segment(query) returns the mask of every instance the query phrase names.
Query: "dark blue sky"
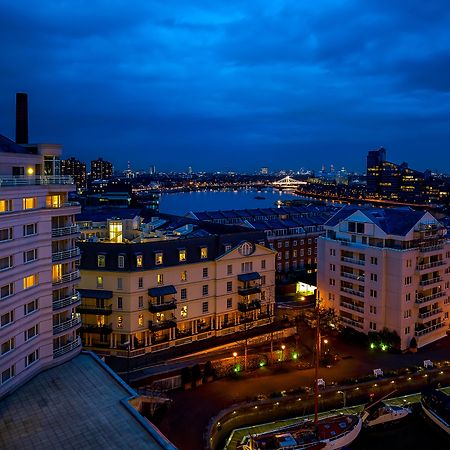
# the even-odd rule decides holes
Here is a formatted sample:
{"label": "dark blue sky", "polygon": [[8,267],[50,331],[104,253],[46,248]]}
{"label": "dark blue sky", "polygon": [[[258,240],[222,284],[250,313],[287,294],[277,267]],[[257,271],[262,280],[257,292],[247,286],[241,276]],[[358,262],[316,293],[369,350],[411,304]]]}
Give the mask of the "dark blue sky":
{"label": "dark blue sky", "polygon": [[272,169],[308,167],[318,168],[323,163],[363,170],[367,151],[383,145],[388,149],[388,159],[398,162],[406,160],[417,169],[434,168],[450,172],[450,9],[447,1],[423,0],[298,1],[260,0],[98,1],[0,0],[0,133],[13,138],[15,91],[29,92],[30,140],[63,143],[65,156],[74,155],[86,161],[98,155],[112,160],[117,167],[125,167],[128,158],[136,169],[154,164],[161,169],[183,170],[191,164],[195,170],[251,170],[267,165]]}

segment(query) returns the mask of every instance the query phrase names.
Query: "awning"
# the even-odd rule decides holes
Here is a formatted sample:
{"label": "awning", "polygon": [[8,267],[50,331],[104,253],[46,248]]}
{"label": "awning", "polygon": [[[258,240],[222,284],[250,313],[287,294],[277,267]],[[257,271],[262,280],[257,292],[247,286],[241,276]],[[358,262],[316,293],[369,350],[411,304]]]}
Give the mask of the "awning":
{"label": "awning", "polygon": [[166,295],[175,294],[177,293],[176,288],[172,285],[167,285],[169,286],[158,287],[149,289],[148,291],[148,295],[154,297],[162,296]]}
{"label": "awning", "polygon": [[81,297],[83,297],[101,299],[111,299],[113,296],[113,292],[108,290],[103,290],[83,289],[77,289],[80,294]]}
{"label": "awning", "polygon": [[252,273],[240,274],[238,276],[238,280],[243,282],[252,281],[256,280],[261,279],[261,275],[257,272],[250,272]]}

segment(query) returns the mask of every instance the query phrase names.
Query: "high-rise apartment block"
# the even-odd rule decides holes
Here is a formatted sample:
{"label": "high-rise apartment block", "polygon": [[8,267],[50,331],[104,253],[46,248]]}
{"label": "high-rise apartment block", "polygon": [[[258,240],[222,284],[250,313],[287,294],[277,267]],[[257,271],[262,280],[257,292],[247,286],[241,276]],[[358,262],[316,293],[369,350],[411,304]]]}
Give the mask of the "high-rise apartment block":
{"label": "high-rise apartment block", "polygon": [[401,349],[407,349],[414,337],[419,347],[444,337],[449,328],[450,298],[450,245],[445,227],[429,213],[404,208],[382,209],[347,206],[334,215],[324,226],[326,234],[318,239],[318,287],[323,306],[334,309],[338,315],[342,324],[361,332],[380,331],[384,328],[397,332],[401,340]]}
{"label": "high-rise apartment block", "polygon": [[32,145],[18,145],[4,136],[0,136],[0,398],[41,371],[63,362],[79,353],[82,345],[77,333],[82,321],[74,308],[81,302],[75,287],[80,276],[77,266],[80,252],[74,244],[79,232],[74,219],[80,209],[78,204],[68,203],[68,193],[74,190],[74,184],[70,177],[60,175],[60,146],[44,144]]}
{"label": "high-rise apartment block", "polygon": [[113,172],[113,166],[111,162],[107,161],[100,157],[99,159],[91,161],[91,169],[90,176],[91,180],[107,180],[112,178]]}
{"label": "high-rise apartment block", "polygon": [[77,189],[85,189],[87,180],[86,171],[86,165],[84,162],[80,161],[73,157],[65,160],[63,158],[61,161],[61,174],[70,176],[74,179]]}

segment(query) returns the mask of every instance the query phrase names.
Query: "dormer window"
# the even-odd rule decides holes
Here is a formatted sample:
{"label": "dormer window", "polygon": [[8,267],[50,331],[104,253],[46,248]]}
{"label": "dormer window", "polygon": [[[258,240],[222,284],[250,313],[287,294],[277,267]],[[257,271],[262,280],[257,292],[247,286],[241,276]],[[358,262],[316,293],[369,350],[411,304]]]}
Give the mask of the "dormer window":
{"label": "dormer window", "polygon": [[155,253],[155,265],[162,265],[163,263],[163,252],[159,252]]}
{"label": "dormer window", "polygon": [[136,267],[138,268],[142,268],[143,266],[143,255],[139,254],[140,255],[136,255]]}
{"label": "dormer window", "polygon": [[208,248],[206,247],[201,247],[200,252],[201,259],[205,259],[208,258]]}
{"label": "dormer window", "polygon": [[186,262],[186,260],[187,254],[186,249],[180,249],[179,252],[179,262]]}
{"label": "dormer window", "polygon": [[348,222],[348,231],[351,232],[360,234],[364,234],[364,223],[356,222]]}
{"label": "dormer window", "polygon": [[97,265],[99,268],[103,268],[105,267],[106,257],[104,254],[101,254],[97,255]]}

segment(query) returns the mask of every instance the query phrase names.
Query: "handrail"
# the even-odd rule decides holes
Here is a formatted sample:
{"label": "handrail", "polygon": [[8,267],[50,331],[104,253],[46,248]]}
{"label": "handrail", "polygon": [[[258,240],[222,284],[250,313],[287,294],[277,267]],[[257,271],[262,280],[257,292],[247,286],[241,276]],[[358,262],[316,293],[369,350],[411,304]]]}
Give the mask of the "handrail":
{"label": "handrail", "polygon": [[342,307],[357,311],[357,312],[364,313],[364,309],[363,307],[359,307],[350,303],[342,301],[341,303],[340,301],[340,306],[342,306]]}
{"label": "handrail", "polygon": [[75,292],[67,297],[56,300],[53,301],[53,310],[60,309],[79,302],[81,301],[81,297],[79,293]]}
{"label": "handrail", "polygon": [[56,237],[74,234],[78,234],[80,230],[78,225],[71,225],[73,226],[69,226],[57,228],[52,228],[52,237]]}
{"label": "handrail", "polygon": [[81,323],[81,317],[75,317],[59,324],[53,326],[53,334],[57,334],[62,332],[75,326],[76,326]]}
{"label": "handrail", "polygon": [[81,346],[81,338],[78,336],[75,340],[61,347],[54,350],[53,353],[53,357],[56,358],[65,354],[71,351],[76,348]]}
{"label": "handrail", "polygon": [[441,291],[424,297],[420,297],[416,296],[416,303],[420,304],[438,298],[442,297],[446,295],[446,291]]}
{"label": "handrail", "polygon": [[59,176],[0,176],[0,187],[30,185],[73,185],[74,183],[72,176],[61,175]]}
{"label": "handrail", "polygon": [[73,271],[73,272],[62,275],[59,279],[52,281],[53,286],[54,285],[56,285],[68,282],[74,281],[80,278],[80,274],[79,270],[78,270]]}
{"label": "handrail", "polygon": [[425,286],[439,282],[443,281],[442,280],[442,277],[437,277],[430,279],[426,280],[422,280],[419,282],[420,286]]}
{"label": "handrail", "polygon": [[71,258],[76,257],[80,255],[80,249],[77,247],[71,249],[63,251],[52,253],[52,260],[53,262]]}

